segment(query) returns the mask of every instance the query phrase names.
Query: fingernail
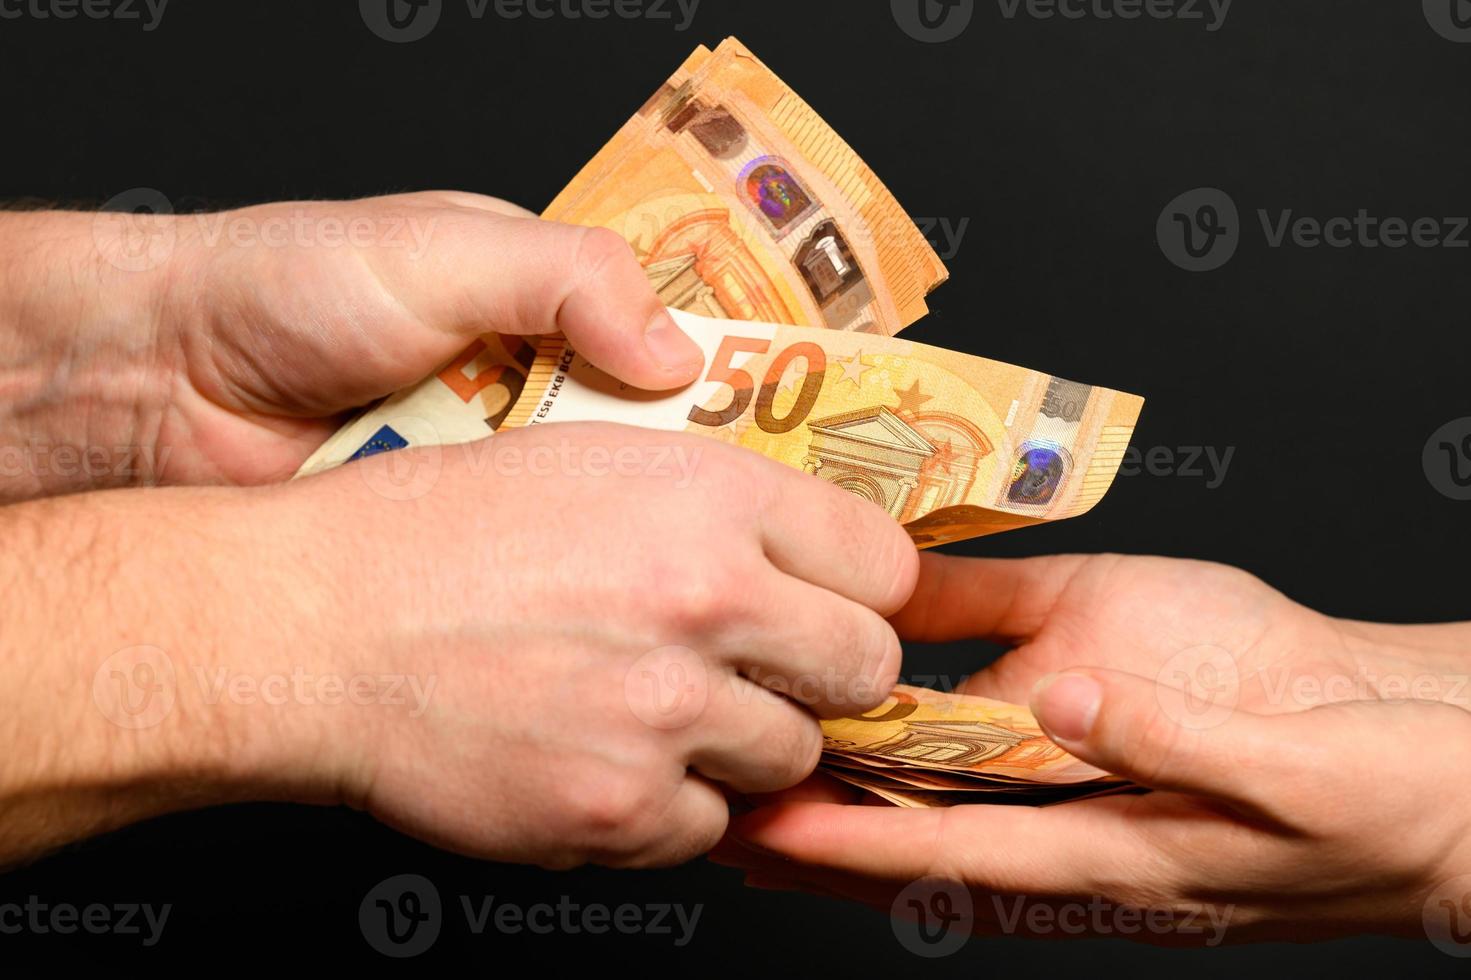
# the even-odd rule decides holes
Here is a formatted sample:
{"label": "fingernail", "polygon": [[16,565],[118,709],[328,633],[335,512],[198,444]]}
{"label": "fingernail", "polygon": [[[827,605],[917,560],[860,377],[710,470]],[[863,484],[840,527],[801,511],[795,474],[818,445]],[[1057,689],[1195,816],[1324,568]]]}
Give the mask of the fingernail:
{"label": "fingernail", "polygon": [[697,344],[681,330],[667,311],[661,311],[651,320],[645,335],[645,343],[653,359],[666,371],[687,371],[692,373],[703,364],[703,353]]}
{"label": "fingernail", "polygon": [[1031,709],[1048,733],[1058,740],[1079,741],[1087,737],[1095,722],[1102,700],[1102,686],[1087,674],[1061,673],[1046,676],[1037,683],[1031,695]]}

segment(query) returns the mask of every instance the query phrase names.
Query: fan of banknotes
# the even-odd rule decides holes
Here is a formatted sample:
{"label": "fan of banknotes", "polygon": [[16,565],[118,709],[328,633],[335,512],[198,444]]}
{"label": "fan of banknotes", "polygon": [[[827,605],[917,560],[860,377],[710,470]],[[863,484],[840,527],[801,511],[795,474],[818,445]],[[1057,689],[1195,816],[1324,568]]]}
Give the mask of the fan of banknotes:
{"label": "fan of banknotes", "polygon": [[[925,298],[948,274],[924,236],[879,179],[823,119],[738,41],[729,38],[716,49],[698,48],[543,212],[545,219],[614,229],[631,244],[652,286],[706,354],[706,379],[680,392],[631,394],[555,336],[534,342],[488,334],[424,382],[364,409],[303,464],[300,477],[379,453],[480,441],[502,428],[591,419],[690,432],[730,442],[825,479],[888,510],[921,548],[1083,514],[1101,500],[1117,473],[1143,404],[1137,396],[897,338],[898,333],[927,312]],[[978,799],[1044,803],[1123,788],[1122,783],[1073,759],[1046,738],[1025,708],[902,687],[886,710],[825,724],[828,749],[823,766],[834,776],[899,806],[933,806]]]}

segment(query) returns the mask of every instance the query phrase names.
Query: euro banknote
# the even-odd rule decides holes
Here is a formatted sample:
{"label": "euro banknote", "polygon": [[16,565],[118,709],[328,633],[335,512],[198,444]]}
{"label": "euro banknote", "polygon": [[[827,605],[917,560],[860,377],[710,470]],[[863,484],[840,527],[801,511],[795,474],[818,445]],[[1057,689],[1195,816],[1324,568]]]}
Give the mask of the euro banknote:
{"label": "euro banknote", "polygon": [[[542,213],[547,220],[613,229],[629,241],[651,284],[667,305],[718,318],[788,323],[889,336],[926,313],[925,296],[947,278],[945,267],[918,228],[872,171],[815,111],[733,37],[712,50],[700,47],[617,133]],[[349,422],[306,462],[297,475],[314,473],[363,456],[415,445],[456,444],[478,440],[495,431],[519,394],[529,365],[528,349],[520,339],[488,335],[422,383],[372,406]]]}
{"label": "euro banknote", "polygon": [[715,320],[674,309],[676,322],[701,346],[706,358],[704,379],[675,393],[635,392],[591,364],[562,338],[542,338],[519,401],[504,418],[506,427],[585,421],[616,422],[656,429],[697,433],[748,449],[828,481],[886,509],[922,548],[1082,514],[1096,505],[1111,487],[1144,402],[1137,396],[899,338],[764,323]]}
{"label": "euro banknote", "polygon": [[971,803],[1015,803],[1042,805],[1137,789],[1132,783],[1078,760],[1048,738],[1027,708],[990,699],[899,685],[884,704],[860,716],[822,721],[824,751],[820,768],[830,776],[898,806],[925,808]]}

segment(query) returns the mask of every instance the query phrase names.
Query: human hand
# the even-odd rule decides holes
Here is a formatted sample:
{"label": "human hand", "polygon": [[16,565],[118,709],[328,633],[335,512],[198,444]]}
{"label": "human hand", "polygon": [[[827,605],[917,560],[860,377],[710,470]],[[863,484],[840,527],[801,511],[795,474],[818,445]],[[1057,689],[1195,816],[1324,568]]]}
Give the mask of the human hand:
{"label": "human hand", "polygon": [[709,850],[725,831],[728,809],[721,789],[763,793],[790,786],[812,772],[821,751],[817,716],[845,715],[880,704],[897,679],[900,643],[885,618],[906,601],[918,571],[917,553],[905,532],[880,508],[769,460],[704,438],[606,425],[548,425],[503,433],[480,446],[486,456],[447,452],[431,487],[405,501],[373,493],[399,464],[389,455],[269,491],[276,503],[258,511],[272,553],[309,555],[307,580],[289,583],[312,611],[286,629],[304,647],[347,658],[354,672],[438,679],[423,717],[370,715],[377,727],[328,732],[334,784],[347,798],[395,827],[472,856],[563,867],[590,861],[613,865],[670,864]]}
{"label": "human hand", "polygon": [[465,193],[431,192],[348,202],[278,203],[214,215],[165,216],[59,213],[6,216],[13,261],[0,291],[0,349],[10,349],[15,397],[0,421],[0,444],[47,461],[63,446],[73,454],[130,452],[129,466],[30,465],[32,480],[0,487],[0,500],[130,484],[264,483],[287,478],[342,421],[342,413],[425,378],[481,334],[567,334],[595,362],[628,383],[655,391],[695,380],[703,355],[667,315],[626,243],[612,232],[550,223],[503,201]]}
{"label": "human hand", "polygon": [[[817,778],[736,821],[714,859],[746,869],[752,884],[848,897],[888,910],[911,882],[939,877],[971,892],[976,931],[1036,932],[1039,920],[1053,936],[1097,932],[1089,915],[1076,916],[1076,930],[1059,929],[1069,909],[1148,909],[1157,927],[1133,935],[1157,943],[1197,943],[1216,935],[1202,923],[1224,923],[1229,939],[1300,938],[1368,931],[1415,933],[1439,886],[1471,870],[1469,794],[1446,781],[1471,756],[1471,718],[1452,652],[1455,627],[1392,628],[1331,620],[1298,606],[1242,572],[1198,563],[1112,557],[982,561],[927,556],[915,598],[893,621],[906,640],[985,635],[1019,645],[965,685],[965,692],[1030,703],[1049,736],[1078,757],[1156,790],[1146,795],[1085,800],[1045,809],[980,805],[928,811],[854,805],[856,792]],[[1021,915],[1018,900],[1048,909],[1040,920]]]}
{"label": "human hand", "polygon": [[1454,699],[1471,705],[1471,693],[1440,679],[1464,671],[1464,634],[1455,626],[1390,627],[1331,618],[1295,602],[1245,571],[1216,563],[1138,556],[1052,556],[1019,560],[971,559],[926,552],[913,599],[892,620],[901,638],[911,642],[945,642],[979,638],[1009,645],[1008,653],[959,684],[957,692],[1026,704],[1037,681],[1073,666],[1097,666],[1127,671],[1192,693],[1195,712],[1207,714],[1238,706],[1264,715],[1305,710],[1325,702],[1387,698]]}

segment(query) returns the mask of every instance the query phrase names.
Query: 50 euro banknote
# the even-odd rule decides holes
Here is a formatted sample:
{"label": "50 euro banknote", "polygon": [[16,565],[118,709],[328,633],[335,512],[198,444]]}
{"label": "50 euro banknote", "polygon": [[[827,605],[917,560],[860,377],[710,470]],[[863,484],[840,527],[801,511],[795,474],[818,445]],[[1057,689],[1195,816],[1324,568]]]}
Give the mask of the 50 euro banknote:
{"label": "50 euro banknote", "polygon": [[1083,514],[1100,501],[1116,476],[1144,402],[1140,397],[978,357],[895,338],[763,323],[715,320],[674,309],[676,322],[701,346],[707,360],[702,381],[667,394],[635,391],[598,369],[561,338],[542,338],[520,399],[504,420],[507,427],[583,421],[616,422],[656,429],[696,433],[737,445],[817,476],[885,508],[922,548]]}
{"label": "50 euro banknote", "polygon": [[[893,336],[927,311],[925,296],[948,278],[946,270],[924,235],[874,173],[817,113],[739,41],[731,37],[714,50],[700,47],[586,165],[541,215],[548,220],[613,229],[628,241],[653,288],[668,306],[723,319],[756,320]],[[365,455],[417,445],[469,443],[495,432],[520,393],[532,358],[532,350],[518,338],[487,335],[434,375],[360,413],[318,450],[297,473],[305,476]]]}

